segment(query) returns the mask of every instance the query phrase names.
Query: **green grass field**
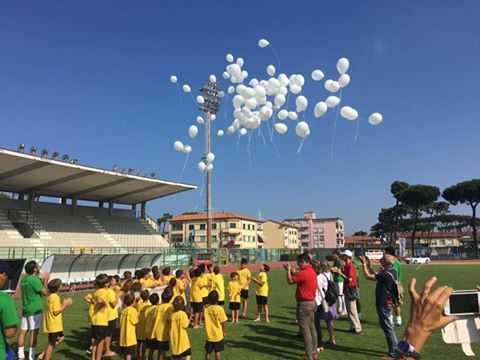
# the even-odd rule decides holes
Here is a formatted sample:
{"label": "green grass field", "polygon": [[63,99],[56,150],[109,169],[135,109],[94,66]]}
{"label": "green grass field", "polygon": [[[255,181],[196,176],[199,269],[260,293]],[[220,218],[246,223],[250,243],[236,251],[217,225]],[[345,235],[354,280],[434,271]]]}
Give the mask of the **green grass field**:
{"label": "green grass field", "polygon": [[[228,338],[226,342],[226,349],[223,353],[223,359],[231,360],[244,359],[302,359],[304,342],[296,337],[298,329],[295,322],[295,312],[294,287],[286,284],[285,273],[282,269],[269,272],[270,295],[269,300],[271,323],[253,323],[256,313],[255,299],[251,297],[249,305],[248,318],[235,325],[228,324]],[[364,331],[363,337],[356,337],[348,333],[349,325],[347,320],[343,319],[334,322],[337,346],[328,349],[320,355],[319,359],[338,359],[344,357],[350,359],[373,359],[382,357],[386,351],[386,343],[383,333],[378,325],[374,304],[374,283],[361,280],[362,311]],[[54,352],[54,359],[85,359],[89,357],[85,351],[89,342],[89,328],[87,318],[87,305],[82,300],[82,295],[75,295],[73,306],[64,313],[64,327],[67,341]],[[417,286],[423,285],[424,281],[434,275],[439,279],[438,284],[446,284],[458,289],[470,289],[480,282],[480,266],[474,265],[404,265],[404,286],[413,277],[417,277]],[[448,345],[443,342],[440,332],[435,332],[422,352],[422,359],[458,359],[464,357],[460,345]],[[189,335],[192,346],[193,359],[201,359],[204,355],[203,349],[205,333],[203,329],[195,330],[189,329]],[[405,324],[408,319],[410,300],[407,294],[403,317]],[[47,337],[41,333],[38,349],[43,349]],[[480,344],[473,344],[473,350],[480,357]],[[404,328],[397,328],[397,337],[402,337]],[[328,334],[324,328],[324,340]]]}

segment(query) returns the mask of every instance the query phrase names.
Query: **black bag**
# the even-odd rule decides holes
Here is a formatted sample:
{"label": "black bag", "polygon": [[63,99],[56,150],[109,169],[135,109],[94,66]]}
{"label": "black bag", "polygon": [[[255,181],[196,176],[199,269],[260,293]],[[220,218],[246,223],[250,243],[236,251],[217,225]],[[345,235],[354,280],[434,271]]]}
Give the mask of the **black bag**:
{"label": "black bag", "polygon": [[329,306],[331,306],[335,304],[339,296],[334,283],[330,280],[328,278],[325,274],[323,274],[327,280],[328,286],[327,285],[327,290],[325,293],[325,299],[327,302]]}
{"label": "black bag", "polygon": [[392,291],[390,291],[387,289],[385,289],[393,303],[394,307],[398,307],[402,304],[400,304],[400,299],[398,287],[398,281],[392,273],[388,270],[385,271],[391,276],[394,281],[394,287],[393,285]]}
{"label": "black bag", "polygon": [[357,288],[351,287],[347,287],[347,290],[345,295],[346,297],[349,301],[353,301],[359,299],[359,295],[358,294]]}

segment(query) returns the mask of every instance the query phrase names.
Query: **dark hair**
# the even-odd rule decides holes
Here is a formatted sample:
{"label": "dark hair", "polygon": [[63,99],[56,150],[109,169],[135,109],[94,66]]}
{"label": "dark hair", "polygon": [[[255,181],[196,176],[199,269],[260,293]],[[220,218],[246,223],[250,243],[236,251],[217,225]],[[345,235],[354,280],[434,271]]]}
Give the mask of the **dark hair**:
{"label": "dark hair", "polygon": [[142,290],[140,294],[140,298],[144,301],[148,300],[150,294],[148,290]]}
{"label": "dark hair", "polygon": [[160,299],[158,293],[153,293],[152,294],[151,293],[149,297],[149,301],[152,305],[156,305],[158,304]]}
{"label": "dark hair", "polygon": [[270,266],[267,264],[263,264],[264,271],[267,272],[270,270]]}
{"label": "dark hair", "polygon": [[230,275],[230,276],[232,279],[236,276],[238,276],[238,273],[236,272],[232,272]]}
{"label": "dark hair", "polygon": [[214,305],[216,305],[218,303],[219,295],[217,291],[215,289],[208,294],[208,300],[209,304]]}
{"label": "dark hair", "polygon": [[182,269],[178,269],[175,273],[175,274],[177,278],[181,278],[183,276],[184,272]]}
{"label": "dark hair", "polygon": [[128,293],[124,296],[123,301],[123,302],[126,306],[130,306],[134,303],[135,297],[132,293]]}
{"label": "dark hair", "polygon": [[248,262],[249,261],[245,258],[242,258],[240,264],[241,262],[241,265],[247,264]]}
{"label": "dark hair", "polygon": [[335,249],[332,253],[332,254],[340,256],[341,253],[340,252],[338,249]]}
{"label": "dark hair", "polygon": [[394,247],[390,246],[389,246],[385,248],[384,252],[389,255],[396,256],[396,251]]}
{"label": "dark hair", "polygon": [[59,279],[57,278],[50,281],[49,281],[47,286],[50,293],[56,293],[60,288],[62,284],[62,281]]}
{"label": "dark hair", "polygon": [[202,274],[203,273],[201,269],[200,268],[196,268],[194,271],[194,277],[200,277]]}
{"label": "dark hair", "polygon": [[140,280],[142,277],[142,271],[140,270],[135,270],[134,274],[135,278],[135,279]]}
{"label": "dark hair", "polygon": [[141,292],[142,290],[142,284],[140,282],[136,282],[132,284],[131,291],[135,293],[136,292]]}
{"label": "dark hair", "polygon": [[131,289],[134,283],[132,279],[127,279],[123,284],[123,286],[121,290],[125,293],[131,291]]}
{"label": "dark hair", "polygon": [[144,278],[146,276],[151,272],[149,268],[143,268],[141,271],[141,277]]}
{"label": "dark hair", "polygon": [[97,287],[98,288],[103,288],[108,284],[109,280],[107,275],[105,274],[100,274],[96,276],[95,283]]}
{"label": "dark hair", "polygon": [[162,299],[162,303],[169,303],[171,300],[173,296],[173,290],[171,286],[167,286],[162,293],[161,297]]}
{"label": "dark hair", "polygon": [[32,275],[34,272],[37,266],[37,262],[32,260],[32,261],[27,262],[24,268],[26,273],[30,275]]}
{"label": "dark hair", "polygon": [[109,277],[108,275],[108,282],[110,283],[114,280],[116,280],[114,276],[110,275]]}
{"label": "dark hair", "polygon": [[132,278],[132,274],[131,271],[124,271],[123,276],[124,279],[130,279]]}
{"label": "dark hair", "polygon": [[157,272],[158,274],[159,270],[159,266],[155,265],[151,268],[152,273],[156,273]]}
{"label": "dark hair", "polygon": [[171,269],[170,267],[166,267],[162,269],[162,274],[165,276],[170,275]]}
{"label": "dark hair", "polygon": [[198,268],[201,272],[202,273],[204,273],[206,269],[206,265],[203,263],[199,265]]}
{"label": "dark hair", "polygon": [[114,275],[114,279],[115,279],[117,283],[119,283],[121,279],[119,275]]}
{"label": "dark hair", "polygon": [[176,296],[173,302],[173,307],[175,312],[178,311],[183,310],[185,306],[185,304],[183,299],[184,298],[180,296]]}
{"label": "dark hair", "polygon": [[172,288],[176,286],[177,282],[175,278],[171,278],[169,282],[169,286],[173,287]]}
{"label": "dark hair", "polygon": [[215,265],[213,268],[213,270],[214,274],[218,274],[220,273],[220,269],[218,265]]}
{"label": "dark hair", "polygon": [[213,265],[211,264],[207,264],[206,266],[209,271],[211,270]]}
{"label": "dark hair", "polygon": [[196,268],[193,268],[189,269],[189,275],[192,280],[195,276],[196,278],[196,274],[195,272]]}
{"label": "dark hair", "polygon": [[162,275],[158,272],[154,273],[153,272],[153,276],[155,280],[159,280],[161,276]]}
{"label": "dark hair", "polygon": [[299,255],[298,254],[297,261],[298,262],[300,262],[307,263],[307,264],[311,263],[310,256],[309,258],[308,254],[303,253]]}

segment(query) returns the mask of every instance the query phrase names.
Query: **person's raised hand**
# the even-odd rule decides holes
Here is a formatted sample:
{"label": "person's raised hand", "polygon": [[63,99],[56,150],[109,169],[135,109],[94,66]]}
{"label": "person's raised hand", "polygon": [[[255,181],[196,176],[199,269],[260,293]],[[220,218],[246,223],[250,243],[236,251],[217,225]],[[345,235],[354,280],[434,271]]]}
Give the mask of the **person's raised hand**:
{"label": "person's raised hand", "polygon": [[366,263],[366,261],[365,256],[360,256],[358,257],[362,265],[365,265]]}
{"label": "person's raised hand", "polygon": [[72,298],[68,298],[64,299],[63,303],[65,306],[69,306],[73,304],[73,302]]}

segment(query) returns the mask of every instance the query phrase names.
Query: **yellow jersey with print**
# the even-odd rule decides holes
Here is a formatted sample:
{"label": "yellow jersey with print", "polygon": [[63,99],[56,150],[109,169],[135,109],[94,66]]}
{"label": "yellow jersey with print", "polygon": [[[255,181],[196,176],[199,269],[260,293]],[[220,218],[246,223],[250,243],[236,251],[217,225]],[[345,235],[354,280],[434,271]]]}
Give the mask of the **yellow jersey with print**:
{"label": "yellow jersey with print", "polygon": [[247,289],[249,288],[249,284],[248,281],[251,277],[251,273],[249,269],[247,268],[243,268],[245,269],[241,269],[237,270],[239,277],[238,281],[242,290]]}
{"label": "yellow jersey with print", "polygon": [[159,305],[152,305],[146,309],[145,314],[145,336],[147,340],[149,339],[153,339],[155,334],[154,333],[154,329],[156,318],[156,313]]}
{"label": "yellow jersey with print", "polygon": [[111,292],[109,292],[107,288],[102,288],[97,290],[96,290],[93,296],[93,306],[92,325],[97,326],[107,326],[108,324],[110,312],[108,302],[115,301],[111,299]]}
{"label": "yellow jersey with print", "polygon": [[162,275],[161,280],[162,285],[169,285],[170,280],[174,277],[171,275]]}
{"label": "yellow jersey with print", "polygon": [[89,322],[91,325],[92,321],[92,317],[94,312],[94,305],[93,300],[94,294],[93,292],[88,294],[87,293],[86,298],[90,301],[89,304],[88,310]]}
{"label": "yellow jersey with print", "polygon": [[152,288],[157,286],[157,284],[156,280],[152,278],[147,278],[149,279],[140,279],[140,281],[143,287],[146,288]]}
{"label": "yellow jersey with print", "polygon": [[183,299],[185,304],[187,304],[186,299],[185,291],[185,287],[183,279],[175,279],[177,280],[176,285],[173,290],[174,295],[173,299],[177,296],[181,296]]}
{"label": "yellow jersey with print", "polygon": [[122,312],[120,318],[120,334],[119,345],[122,347],[127,347],[132,346],[137,344],[136,330],[136,326],[139,321],[137,310],[132,306],[127,306]]}
{"label": "yellow jersey with print", "polygon": [[46,308],[44,314],[43,331],[46,333],[55,333],[63,331],[62,314],[61,312],[55,316],[54,312],[62,311],[61,310],[62,307],[60,298],[57,293],[52,293],[54,294],[49,295],[46,302]]}
{"label": "yellow jersey with print", "polygon": [[117,298],[117,296],[115,292],[112,288],[108,288],[108,297],[109,301],[108,303],[109,313],[108,320],[111,321],[116,320],[118,317],[118,301],[115,306],[110,305],[115,302]]}
{"label": "yellow jersey with print", "polygon": [[224,310],[222,306],[216,305],[211,305],[206,307],[204,311],[206,335],[206,340],[212,342],[218,342],[224,339],[223,329],[222,324],[227,321],[227,317]]}
{"label": "yellow jersey with print", "polygon": [[240,285],[238,281],[230,281],[228,285],[229,299],[230,302],[240,302],[240,295],[241,289]]}
{"label": "yellow jersey with print", "polygon": [[169,334],[170,344],[170,349],[173,355],[178,355],[183,353],[190,348],[190,344],[187,332],[189,325],[189,320],[187,314],[183,311],[180,310],[171,314],[171,322]]}
{"label": "yellow jersey with print", "polygon": [[207,274],[205,273],[204,272],[201,276],[203,282],[203,286],[204,286],[202,290],[201,291],[202,295],[202,299],[208,296],[209,292],[209,287],[208,289],[209,283],[209,278]]}
{"label": "yellow jersey with print", "polygon": [[169,341],[170,319],[171,315],[173,311],[172,305],[168,303],[161,303],[158,307],[156,314],[154,329],[154,337],[159,341]]}
{"label": "yellow jersey with print", "polygon": [[225,288],[224,279],[223,275],[219,273],[220,274],[214,274],[213,281],[213,289],[217,291],[219,295],[219,301],[224,301],[225,299]]}
{"label": "yellow jersey with print", "polygon": [[191,301],[196,303],[200,303],[203,301],[203,297],[202,288],[204,286],[204,282],[202,277],[196,277],[192,279],[191,292]]}
{"label": "yellow jersey with print", "polygon": [[145,301],[141,300],[136,304],[136,308],[138,313],[138,323],[136,329],[136,334],[137,340],[146,340],[145,324],[146,320],[145,314],[147,309],[151,306],[150,301],[149,303],[148,299]]}
{"label": "yellow jersey with print", "polygon": [[262,282],[263,284],[264,285],[260,285],[256,283],[255,284],[255,291],[256,295],[261,296],[268,297],[268,293],[269,289],[268,284],[268,278],[267,273],[262,271],[258,274],[256,278],[257,280]]}

